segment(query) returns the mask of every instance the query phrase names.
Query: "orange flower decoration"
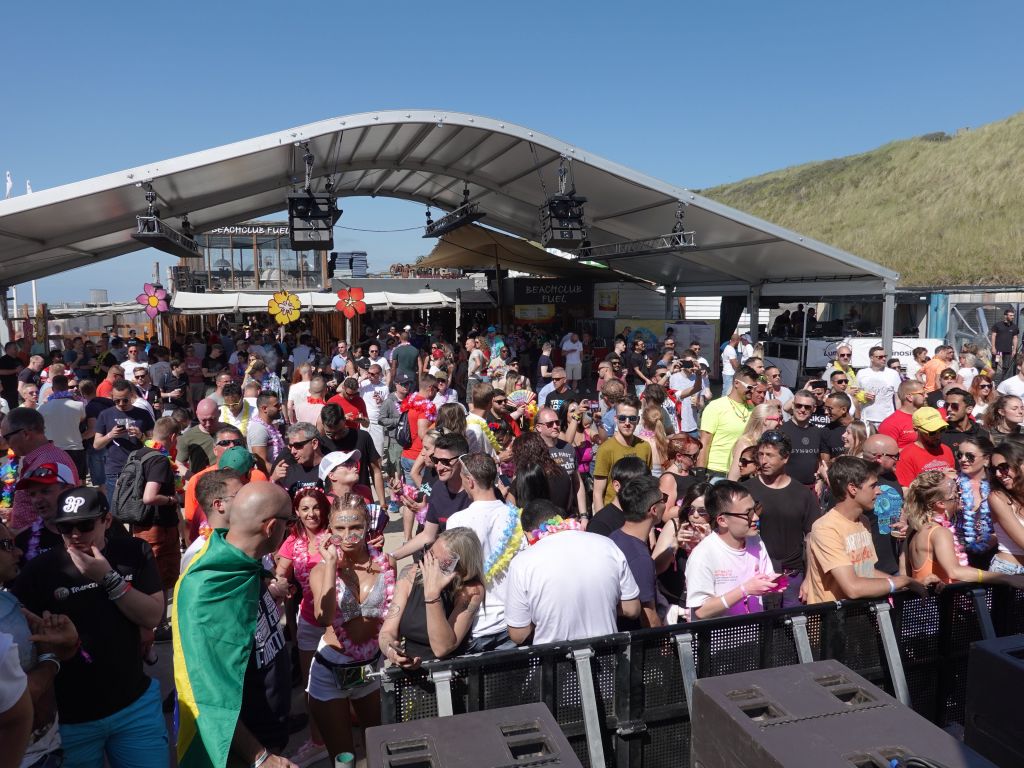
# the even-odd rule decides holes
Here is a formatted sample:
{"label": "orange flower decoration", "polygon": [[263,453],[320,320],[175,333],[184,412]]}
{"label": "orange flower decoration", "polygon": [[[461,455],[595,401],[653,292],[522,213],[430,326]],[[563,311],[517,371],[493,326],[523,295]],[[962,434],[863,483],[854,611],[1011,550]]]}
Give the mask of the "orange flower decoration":
{"label": "orange flower decoration", "polygon": [[353,287],[349,289],[342,289],[338,291],[338,296],[339,300],[336,304],[336,309],[342,313],[348,319],[354,318],[357,314],[361,315],[367,313],[367,306],[363,300],[365,295],[362,287]]}

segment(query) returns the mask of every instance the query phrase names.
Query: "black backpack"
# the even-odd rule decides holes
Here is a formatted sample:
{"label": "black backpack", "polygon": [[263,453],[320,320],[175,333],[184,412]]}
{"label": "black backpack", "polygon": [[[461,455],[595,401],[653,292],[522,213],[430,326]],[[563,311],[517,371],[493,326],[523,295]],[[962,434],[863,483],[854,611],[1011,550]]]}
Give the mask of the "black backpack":
{"label": "black backpack", "polygon": [[111,504],[111,514],[118,521],[126,524],[153,525],[158,509],[155,505],[144,504],[142,499],[146,484],[144,465],[155,458],[167,461],[166,457],[158,451],[148,448],[142,448],[132,452],[117,479]]}
{"label": "black backpack", "polygon": [[397,442],[402,448],[407,449],[411,448],[413,444],[413,438],[409,419],[408,410],[401,413],[397,426],[396,437]]}

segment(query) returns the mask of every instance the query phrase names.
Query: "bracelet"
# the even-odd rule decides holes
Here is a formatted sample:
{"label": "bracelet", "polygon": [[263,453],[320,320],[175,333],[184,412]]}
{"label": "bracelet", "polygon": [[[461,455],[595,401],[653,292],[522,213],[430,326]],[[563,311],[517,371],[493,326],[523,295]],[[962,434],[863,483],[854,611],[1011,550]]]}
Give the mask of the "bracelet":
{"label": "bracelet", "polygon": [[982,571],[980,568],[976,569],[977,573],[977,580],[979,584],[984,582],[983,581],[983,577],[984,571]]}
{"label": "bracelet", "polygon": [[108,598],[112,601],[116,601],[120,599],[130,591],[133,589],[132,584],[126,581],[123,581],[120,590],[108,592]]}
{"label": "bracelet", "polygon": [[112,568],[111,570],[104,575],[100,581],[100,585],[109,592],[120,584],[124,580],[122,575]]}
{"label": "bracelet", "polygon": [[749,599],[750,595],[749,594],[745,588],[745,586],[741,584],[740,587],[744,599]]}
{"label": "bracelet", "polygon": [[890,588],[889,590],[889,594],[894,594],[896,590],[895,581],[890,577],[886,577]]}
{"label": "bracelet", "polygon": [[258,768],[269,758],[270,754],[268,749],[264,748],[259,756],[258,755],[253,764],[251,768]]}
{"label": "bracelet", "polygon": [[719,598],[726,611],[730,611],[731,607],[726,599],[727,598],[723,595]]}
{"label": "bracelet", "polygon": [[43,653],[38,655],[37,659],[37,663],[50,662],[56,665],[56,674],[59,674],[61,670],[61,663],[57,655],[53,653]]}
{"label": "bracelet", "polygon": [[433,604],[437,603],[441,601],[441,595],[436,598],[431,600],[424,600],[424,604],[426,605]]}

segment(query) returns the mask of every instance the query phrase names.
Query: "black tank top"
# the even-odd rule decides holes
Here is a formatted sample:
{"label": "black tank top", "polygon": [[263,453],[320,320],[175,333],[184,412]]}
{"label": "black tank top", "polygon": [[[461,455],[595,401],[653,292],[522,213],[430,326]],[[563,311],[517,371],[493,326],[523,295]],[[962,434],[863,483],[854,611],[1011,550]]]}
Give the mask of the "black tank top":
{"label": "black tank top", "polygon": [[[417,656],[425,661],[437,659],[430,646],[427,625],[427,609],[422,582],[417,580],[413,585],[399,624],[399,635],[406,645],[406,656],[413,657]],[[454,597],[449,589],[441,593],[441,601],[446,617],[450,616],[454,606]],[[456,656],[463,652],[463,647],[469,639],[468,632],[462,645],[449,656]]]}

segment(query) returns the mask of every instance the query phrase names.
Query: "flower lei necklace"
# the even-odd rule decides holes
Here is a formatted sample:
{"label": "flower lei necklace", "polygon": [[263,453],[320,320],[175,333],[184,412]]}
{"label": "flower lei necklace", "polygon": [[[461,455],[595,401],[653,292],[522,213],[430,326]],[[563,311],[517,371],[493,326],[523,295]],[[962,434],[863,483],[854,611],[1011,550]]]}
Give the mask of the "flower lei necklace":
{"label": "flower lei necklace", "polygon": [[182,478],[178,474],[174,465],[174,458],[170,453],[169,449],[160,442],[151,439],[144,442],[145,447],[155,450],[168,458],[172,466],[172,472],[175,482],[175,493],[179,493],[183,491],[184,485]]}
{"label": "flower lei necklace", "polygon": [[18,459],[13,450],[9,448],[7,451],[7,457],[6,462],[0,470],[0,480],[2,480],[2,492],[0,492],[0,509],[9,509],[13,507],[13,499],[18,473]]}
{"label": "flower lei necklace", "polygon": [[326,401],[321,397],[317,397],[307,396],[307,403],[311,405],[325,405]]}
{"label": "flower lei necklace", "polygon": [[542,523],[538,528],[526,534],[527,541],[532,546],[545,537],[567,530],[582,530],[582,525],[577,519],[565,519],[555,516]]}
{"label": "flower lei necklace", "polygon": [[51,390],[47,400],[74,399],[79,399],[77,394],[71,390],[67,390],[59,392],[54,392]]}
{"label": "flower lei necklace", "polygon": [[487,440],[496,454],[501,454],[502,448],[486,420],[475,414],[469,414],[467,417],[467,423],[471,423],[480,427]]}
{"label": "flower lei necklace", "polygon": [[524,536],[520,520],[520,510],[511,503],[506,503],[507,513],[506,525],[500,540],[484,564],[485,586],[490,587],[495,579],[507,570],[513,557],[521,550]]}
{"label": "flower lei necklace", "polygon": [[[384,579],[385,589],[385,596],[380,611],[380,617],[386,616],[392,602],[396,581],[395,572],[385,554],[367,546],[371,561],[367,572],[376,572]],[[355,661],[369,661],[381,652],[376,635],[363,643],[354,643],[348,637],[343,625],[335,623],[333,629],[344,654]],[[346,586],[342,581],[340,575],[336,575],[336,592],[339,598]]]}
{"label": "flower lei necklace", "polygon": [[987,550],[991,540],[993,529],[988,500],[990,489],[989,481],[983,477],[980,481],[981,502],[977,509],[974,508],[974,497],[970,479],[961,475],[958,479],[962,500],[962,516],[957,527],[960,536],[955,536],[956,540],[962,538],[966,550],[973,552],[982,552]]}
{"label": "flower lei necklace", "polygon": [[273,464],[278,458],[284,454],[285,448],[285,444],[279,430],[271,424],[269,424],[262,419],[257,411],[252,414],[250,421],[259,424],[263,425],[267,432],[270,443],[270,452],[268,464]]}
{"label": "flower lei necklace", "polygon": [[958,562],[961,566],[967,566],[968,562],[966,553],[955,528],[953,524],[945,513],[933,515],[933,521],[951,532],[953,540],[954,551],[956,555]]}
{"label": "flower lei necklace", "polygon": [[425,418],[432,423],[436,421],[437,413],[437,407],[433,400],[427,399],[416,392],[407,396],[400,406],[400,412],[406,412],[414,408],[425,410]]}
{"label": "flower lei necklace", "polygon": [[[310,551],[309,537],[310,533],[303,525],[301,533],[297,535],[293,550],[294,556],[293,561],[295,568],[295,575],[304,589],[308,588]],[[327,538],[328,533],[326,529],[313,535],[314,541],[317,546]]]}

